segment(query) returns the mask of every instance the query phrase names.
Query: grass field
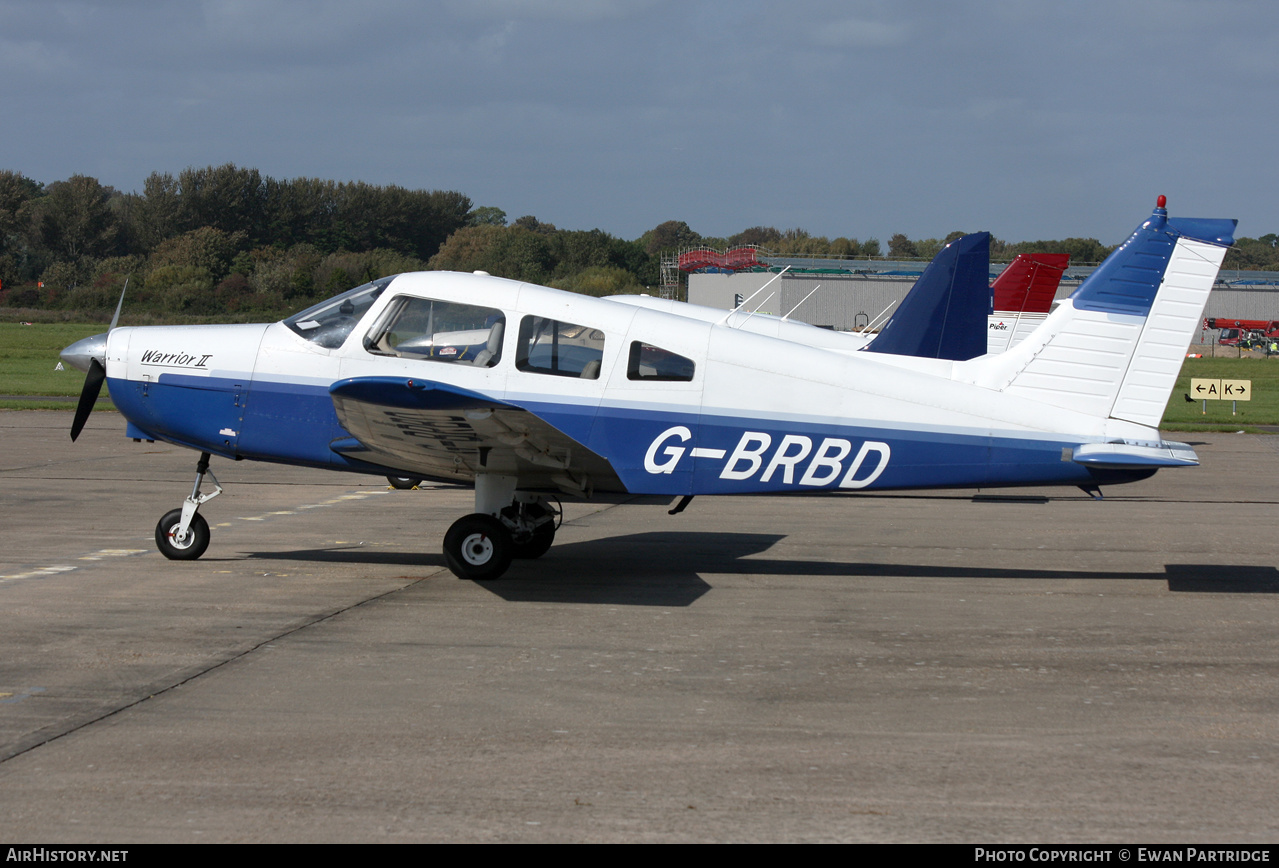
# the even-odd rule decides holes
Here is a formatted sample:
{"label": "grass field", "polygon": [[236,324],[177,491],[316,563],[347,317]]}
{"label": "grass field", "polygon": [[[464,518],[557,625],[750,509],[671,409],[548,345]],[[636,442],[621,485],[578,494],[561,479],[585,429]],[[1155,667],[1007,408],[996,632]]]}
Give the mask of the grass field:
{"label": "grass field", "polygon": [[[1198,430],[1253,430],[1249,426],[1264,425],[1279,425],[1279,357],[1250,356],[1246,352],[1243,358],[1212,358],[1186,359],[1166,409],[1161,427],[1167,430],[1193,431]],[[1206,415],[1203,401],[1186,401],[1192,378],[1252,380],[1253,399],[1237,404],[1237,415],[1232,415],[1232,401],[1206,401]]]}
{"label": "grass field", "polygon": [[[86,375],[65,365],[63,371],[55,370],[59,362],[58,352],[76,340],[106,331],[102,324],[38,323],[27,327],[16,323],[0,323],[0,396],[25,396],[17,399],[7,398],[0,399],[0,409],[72,409],[74,402],[38,400],[46,396],[79,396]],[[110,408],[110,402],[104,389],[97,409]]]}
{"label": "grass field", "polygon": [[[1166,410],[1162,427],[1168,430],[1255,430],[1250,426],[1279,424],[1279,358],[1250,357],[1246,353],[1243,358],[1206,358],[1186,360]],[[20,398],[0,398],[0,409],[69,409],[74,405],[64,401],[39,400],[47,396],[78,396],[85,376],[74,369],[56,370],[60,350],[77,340],[104,331],[103,324],[38,323],[30,326],[0,322],[0,395]],[[1254,400],[1238,404],[1237,415],[1231,416],[1231,401],[1208,401],[1205,415],[1201,401],[1187,402],[1184,396],[1189,393],[1191,378],[1247,379],[1253,382]],[[111,407],[104,391],[98,409]]]}

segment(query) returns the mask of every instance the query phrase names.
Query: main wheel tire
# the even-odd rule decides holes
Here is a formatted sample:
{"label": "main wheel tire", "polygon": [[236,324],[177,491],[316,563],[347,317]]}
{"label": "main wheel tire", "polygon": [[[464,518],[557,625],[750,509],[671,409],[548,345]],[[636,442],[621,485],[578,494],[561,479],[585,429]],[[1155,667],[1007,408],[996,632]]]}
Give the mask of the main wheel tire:
{"label": "main wheel tire", "polygon": [[418,486],[423,480],[417,477],[406,477],[388,476],[387,479],[392,488],[399,490],[410,490]]}
{"label": "main wheel tire", "polygon": [[196,560],[207,550],[211,536],[209,526],[203,516],[198,513],[194,515],[184,537],[177,537],[177,532],[181,523],[182,509],[175,509],[165,514],[156,526],[155,539],[158,549],[166,558],[174,560]]}
{"label": "main wheel tire", "polygon": [[547,552],[553,544],[555,535],[554,521],[536,527],[526,539],[512,541],[512,558],[517,559],[534,559],[539,558]]}
{"label": "main wheel tire", "polygon": [[501,576],[510,565],[513,546],[509,532],[499,520],[491,516],[482,514],[471,514],[456,521],[449,529],[444,538],[443,549],[449,569],[460,578],[481,581],[495,579]]}

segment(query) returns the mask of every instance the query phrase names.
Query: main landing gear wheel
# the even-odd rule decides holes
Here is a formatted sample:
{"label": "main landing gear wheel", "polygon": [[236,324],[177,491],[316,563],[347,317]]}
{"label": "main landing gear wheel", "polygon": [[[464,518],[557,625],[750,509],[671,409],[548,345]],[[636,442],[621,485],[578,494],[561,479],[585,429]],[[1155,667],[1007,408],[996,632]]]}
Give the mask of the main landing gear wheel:
{"label": "main landing gear wheel", "polygon": [[443,549],[449,569],[460,578],[482,581],[499,578],[510,565],[513,546],[509,531],[499,520],[491,516],[477,513],[462,517],[450,527],[444,538]]}
{"label": "main landing gear wheel", "polygon": [[423,480],[417,477],[406,477],[388,476],[387,479],[392,488],[399,490],[410,490],[418,486]]}
{"label": "main landing gear wheel", "polygon": [[158,549],[166,558],[174,560],[196,560],[206,551],[210,541],[210,530],[206,520],[198,513],[193,516],[186,534],[181,537],[177,536],[182,517],[182,509],[174,509],[164,515],[156,527],[155,538]]}

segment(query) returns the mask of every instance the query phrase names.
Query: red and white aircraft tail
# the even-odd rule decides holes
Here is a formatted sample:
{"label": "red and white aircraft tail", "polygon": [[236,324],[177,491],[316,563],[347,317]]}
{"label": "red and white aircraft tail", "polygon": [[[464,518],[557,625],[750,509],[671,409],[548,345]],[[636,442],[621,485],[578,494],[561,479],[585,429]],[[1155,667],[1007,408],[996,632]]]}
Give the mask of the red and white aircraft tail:
{"label": "red and white aircraft tail", "polygon": [[992,297],[992,312],[988,317],[987,353],[1002,353],[1019,343],[1045,320],[1054,300],[1060,280],[1069,262],[1069,254],[1036,253],[1018,255],[991,285]]}

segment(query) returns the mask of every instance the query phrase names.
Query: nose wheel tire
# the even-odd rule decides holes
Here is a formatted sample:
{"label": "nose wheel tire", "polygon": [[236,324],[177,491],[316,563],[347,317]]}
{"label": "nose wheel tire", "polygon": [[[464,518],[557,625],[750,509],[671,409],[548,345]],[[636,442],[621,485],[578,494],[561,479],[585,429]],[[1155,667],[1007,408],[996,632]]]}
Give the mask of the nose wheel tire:
{"label": "nose wheel tire", "polygon": [[512,543],[510,533],[500,521],[491,516],[477,513],[461,518],[450,527],[444,538],[443,548],[446,561],[450,570],[460,578],[481,581],[495,579],[501,576],[509,566],[512,556]]}
{"label": "nose wheel tire", "polygon": [[410,490],[418,486],[423,480],[417,477],[406,477],[388,476],[387,479],[392,488],[399,490]]}
{"label": "nose wheel tire", "polygon": [[180,537],[177,535],[182,516],[182,509],[175,509],[165,514],[156,527],[155,538],[158,549],[166,558],[174,560],[196,560],[206,551],[210,541],[210,530],[206,520],[198,512],[192,519],[185,535]]}

